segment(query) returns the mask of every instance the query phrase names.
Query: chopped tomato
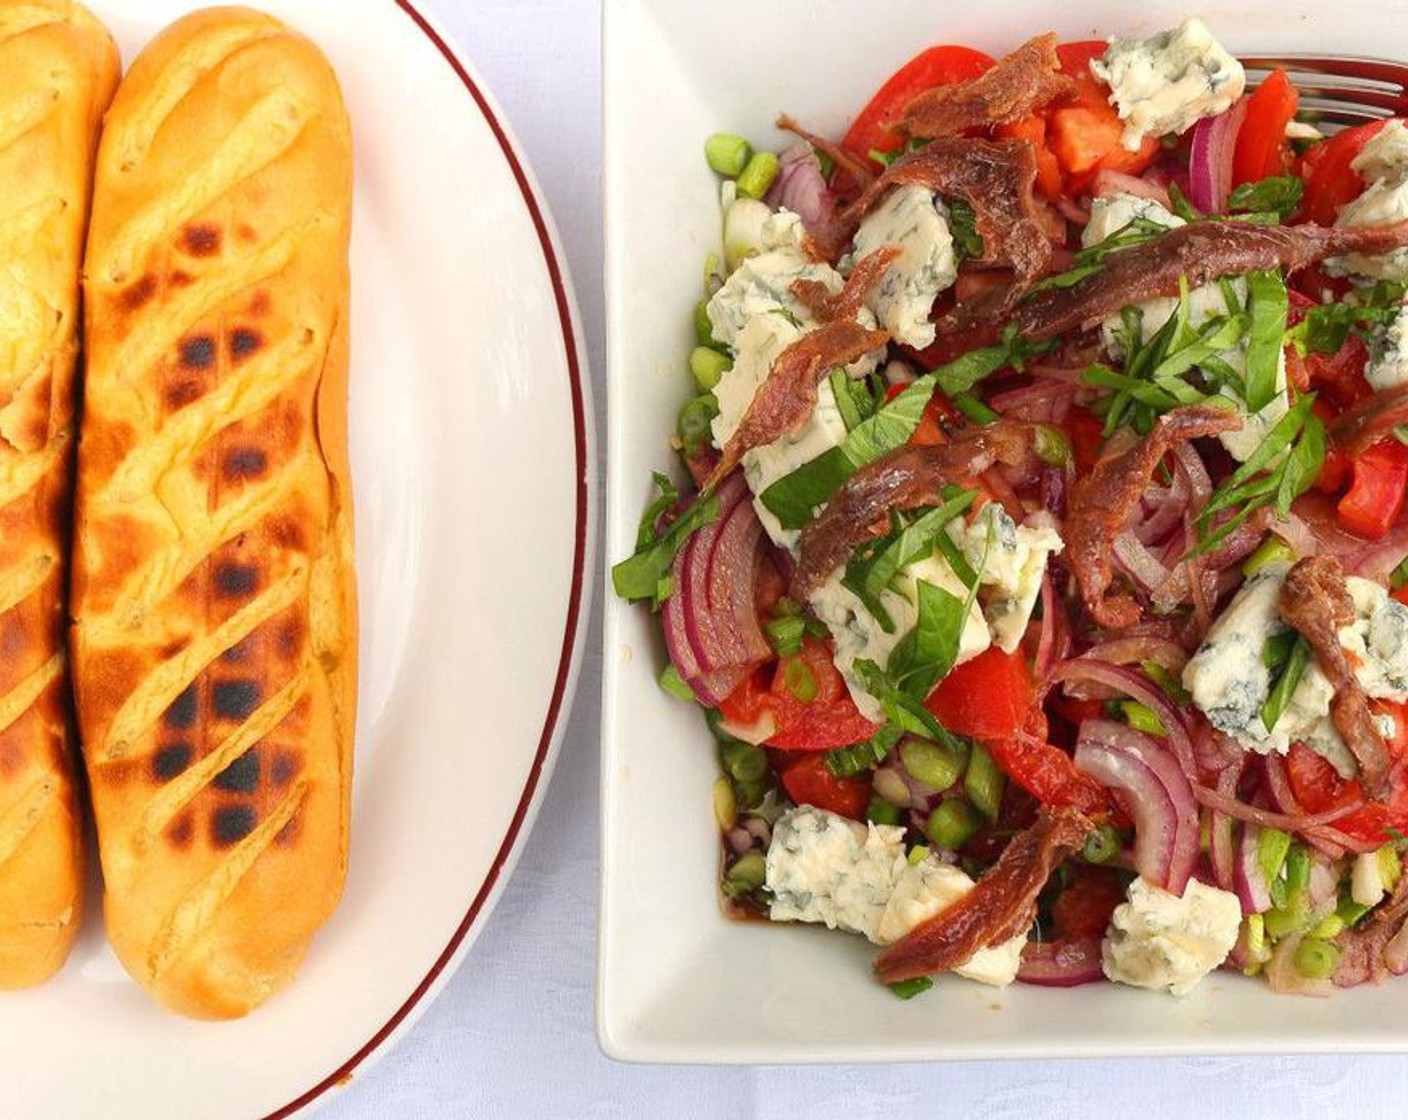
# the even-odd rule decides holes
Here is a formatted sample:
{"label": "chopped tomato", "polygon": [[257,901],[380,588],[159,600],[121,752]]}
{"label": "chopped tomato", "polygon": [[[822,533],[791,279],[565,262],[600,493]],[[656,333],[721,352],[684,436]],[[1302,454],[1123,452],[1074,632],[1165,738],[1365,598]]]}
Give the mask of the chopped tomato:
{"label": "chopped tomato", "polygon": [[1082,406],[1073,406],[1067,416],[1066,430],[1071,442],[1074,461],[1078,477],[1088,474],[1098,460],[1104,443],[1104,423]]}
{"label": "chopped tomato", "polygon": [[925,706],[943,726],[954,732],[984,741],[1013,738],[1020,731],[1032,706],[1033,688],[1029,669],[1020,653],[1006,653],[996,647],[991,647],[983,653],[955,667],[925,701]]}
{"label": "chopped tomato", "polygon": [[[1363,794],[1358,778],[1347,780],[1341,777],[1327,761],[1302,743],[1292,743],[1286,762],[1286,770],[1292,792],[1303,809],[1312,814],[1327,812],[1359,798]],[[1376,844],[1389,840],[1386,830],[1390,828],[1400,832],[1408,830],[1408,784],[1400,775],[1386,802],[1373,801],[1333,822],[1331,826],[1365,843]],[[1376,702],[1372,705],[1379,714],[1391,715],[1395,719],[1396,733],[1387,746],[1390,758],[1397,761],[1408,751],[1408,713],[1404,705]]]}
{"label": "chopped tomato", "polygon": [[1341,525],[1349,531],[1368,539],[1378,539],[1386,535],[1402,508],[1408,483],[1408,448],[1390,436],[1352,458],[1350,465],[1352,480],[1349,490],[1337,505],[1337,516]]}
{"label": "chopped tomato", "polygon": [[1372,390],[1363,374],[1369,358],[1366,341],[1352,333],[1338,352],[1327,355],[1308,353],[1304,360],[1312,389],[1321,390],[1330,401],[1342,410],[1371,394]]}
{"label": "chopped tomato", "polygon": [[811,805],[856,820],[864,820],[871,796],[871,786],[868,780],[838,778],[827,769],[823,755],[813,754],[788,765],[780,774],[781,782],[794,803]]}
{"label": "chopped tomato", "polygon": [[996,136],[1025,140],[1032,145],[1037,164],[1037,191],[1047,199],[1055,199],[1062,193],[1063,181],[1061,166],[1056,156],[1047,145],[1047,121],[1043,116],[1031,115],[1013,122],[998,126],[995,130]]}
{"label": "chopped tomato", "polygon": [[[1321,469],[1314,483],[1315,489],[1332,496],[1340,493],[1348,482],[1352,458],[1346,451],[1332,445],[1326,447]],[[1314,402],[1313,411],[1326,426],[1335,419],[1336,411],[1323,397]],[[1290,362],[1295,353],[1294,347],[1287,347],[1288,377],[1292,368]],[[1301,392],[1307,387],[1301,386]]]}
{"label": "chopped tomato", "polygon": [[1400,602],[1408,606],[1408,584],[1405,585],[1391,591],[1391,597]]}
{"label": "chopped tomato", "polygon": [[1023,730],[1008,740],[988,740],[984,745],[1002,770],[1016,783],[1045,805],[1071,805],[1099,817],[1110,816],[1112,807],[1108,792],[1098,781],[1076,769],[1071,755],[1047,741],[1047,720],[1039,707],[1034,707]]}
{"label": "chopped tomato", "polygon": [[878,90],[856,118],[840,144],[843,148],[859,158],[866,159],[871,151],[892,152],[900,148],[905,140],[895,130],[910,102],[919,94],[929,89],[969,80],[978,76],[994,65],[992,57],[968,47],[953,45],[938,45],[926,49],[897,70]]}
{"label": "chopped tomato", "polygon": [[1312,147],[1305,153],[1302,172],[1305,183],[1305,189],[1297,219],[1332,226],[1341,206],[1358,196],[1366,185],[1362,176],[1350,165],[1385,122],[1376,121],[1342,131]]}
{"label": "chopped tomato", "polygon": [[1146,137],[1136,152],[1126,149],[1121,142],[1124,126],[1116,110],[1109,102],[1110,89],[1090,72],[1090,61],[1104,54],[1108,46],[1104,41],[1092,40],[1062,44],[1057,47],[1062,71],[1076,81],[1075,95],[1049,112],[1047,122],[1046,141],[1064,176],[1064,192],[1073,198],[1086,191],[1097,170],[1108,169],[1136,175],[1147,169],[1160,148],[1154,137]]}
{"label": "chopped tomato", "polygon": [[863,741],[877,732],[879,726],[866,719],[856,707],[835,664],[831,642],[806,637],[800,653],[780,658],[774,666],[766,666],[749,676],[719,706],[728,722],[751,727],[770,715],[776,731],[765,740],[766,745],[794,750],[823,751]]}
{"label": "chopped tomato", "polygon": [[1290,164],[1290,149],[1285,130],[1298,109],[1298,93],[1283,69],[1275,69],[1247,100],[1246,115],[1237,136],[1233,158],[1232,187],[1257,181],[1271,176],[1286,174]]}
{"label": "chopped tomato", "polygon": [[1125,885],[1119,874],[1110,868],[1090,867],[1072,863],[1068,865],[1069,884],[1055,900],[1051,908],[1053,921],[1060,936],[1069,938],[1100,937],[1105,931],[1115,908],[1125,900]]}

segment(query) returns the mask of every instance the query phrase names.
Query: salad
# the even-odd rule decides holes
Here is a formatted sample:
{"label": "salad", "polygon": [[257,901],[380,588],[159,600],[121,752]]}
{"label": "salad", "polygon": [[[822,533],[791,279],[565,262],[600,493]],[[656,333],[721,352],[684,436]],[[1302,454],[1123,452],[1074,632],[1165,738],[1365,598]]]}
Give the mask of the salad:
{"label": "salad", "polygon": [[632,554],[612,569],[615,592],[658,613],[664,641],[663,690],[700,709],[717,745],[722,907],[731,917],[820,924],[876,943],[875,977],[907,999],[947,972],[988,984],[1114,982],[1183,995],[1218,967],[1264,978],[1277,991],[1317,995],[1408,971],[1408,568],[1408,123],[1383,120],[1327,136],[1299,120],[1295,84],[1280,70],[1255,84],[1198,18],[1149,38],[1066,43],[1042,34],[999,60],[961,45],[927,48],[887,80],[837,141],[780,118],[795,141],[776,153],[724,132],[708,138],[704,155],[722,187],[722,241],[693,314],[692,385],[671,438],[682,470],[658,475]]}

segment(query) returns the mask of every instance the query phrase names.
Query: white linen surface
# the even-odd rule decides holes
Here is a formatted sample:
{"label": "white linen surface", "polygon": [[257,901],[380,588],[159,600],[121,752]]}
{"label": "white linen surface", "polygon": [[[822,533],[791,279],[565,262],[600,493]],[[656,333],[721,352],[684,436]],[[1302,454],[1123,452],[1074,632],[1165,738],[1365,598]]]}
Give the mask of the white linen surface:
{"label": "white linen surface", "polygon": [[[1408,1057],[1227,1058],[805,1068],[643,1067],[610,1063],[597,1048],[594,1023],[600,604],[592,609],[585,664],[556,772],[516,874],[464,965],[396,1049],[358,1077],[321,1112],[332,1120],[440,1120],[444,1118],[632,1117],[679,1118],[843,1117],[850,1120],[945,1116],[1021,1120],[1103,1115],[1155,1120],[1232,1117],[1290,1120],[1344,1116],[1367,1120],[1404,1116]],[[591,0],[428,0],[428,6],[467,51],[525,149],[555,217],[576,283],[596,394],[599,462],[604,462],[605,374],[601,227],[600,12]]]}

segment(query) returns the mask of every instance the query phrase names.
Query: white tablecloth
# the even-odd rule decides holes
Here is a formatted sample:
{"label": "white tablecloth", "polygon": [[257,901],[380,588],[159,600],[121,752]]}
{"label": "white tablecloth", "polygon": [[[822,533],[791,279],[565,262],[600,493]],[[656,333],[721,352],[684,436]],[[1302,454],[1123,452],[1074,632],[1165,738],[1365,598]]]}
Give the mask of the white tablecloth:
{"label": "white tablecloth", "polygon": [[[1408,1059],[1394,1057],[1147,1060],[812,1068],[631,1067],[608,1062],[596,1047],[594,1005],[600,603],[593,608],[583,672],[554,779],[515,876],[463,967],[397,1049],[359,1077],[324,1113],[338,1120],[540,1117],[756,1118],[765,1116],[870,1118],[931,1117],[1053,1118],[1100,1115],[1165,1120],[1211,1117],[1373,1120],[1408,1116]],[[599,10],[592,0],[427,0],[483,75],[530,159],[556,219],[575,279],[592,369],[599,433],[605,416],[600,163]]]}

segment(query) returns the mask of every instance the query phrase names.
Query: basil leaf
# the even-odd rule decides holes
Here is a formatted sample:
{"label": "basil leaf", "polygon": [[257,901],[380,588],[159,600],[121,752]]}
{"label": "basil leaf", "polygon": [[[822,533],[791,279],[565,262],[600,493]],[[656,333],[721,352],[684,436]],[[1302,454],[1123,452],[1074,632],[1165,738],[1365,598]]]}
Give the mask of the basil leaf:
{"label": "basil leaf", "polygon": [[655,540],[657,523],[663,514],[678,501],[678,491],[670,478],[660,472],[652,472],[652,479],[659,493],[657,498],[648,505],[639,522],[635,548],[639,551]]}
{"label": "basil leaf", "polygon": [[1251,320],[1247,349],[1245,382],[1247,407],[1250,412],[1258,412],[1275,398],[1289,305],[1286,285],[1278,271],[1258,270],[1246,274]]}
{"label": "basil leaf", "polygon": [[967,602],[946,589],[922,580],[916,580],[917,620],[912,630],[897,644],[890,657],[886,671],[900,690],[921,701],[952,668],[956,659],[967,617]]}
{"label": "basil leaf", "polygon": [[1266,212],[1271,214],[1276,221],[1283,221],[1296,210],[1302,198],[1304,187],[1302,180],[1294,176],[1285,175],[1267,177],[1256,182],[1243,184],[1233,189],[1229,197],[1228,208],[1230,212]]}
{"label": "basil leaf", "polygon": [[1013,323],[1004,329],[1001,341],[995,345],[976,349],[930,371],[930,375],[936,379],[939,388],[951,396],[968,392],[979,381],[999,370],[1007,368],[1022,371],[1026,360],[1046,353],[1056,345],[1055,339],[1031,344],[1021,337]]}
{"label": "basil leaf", "polygon": [[714,494],[700,496],[674,521],[657,534],[652,530],[648,539],[638,542],[636,552],[629,558],[615,565],[612,570],[613,586],[617,595],[629,601],[649,599],[656,608],[674,591],[670,573],[675,557],[682,546],[694,532],[717,519],[719,515],[719,498]]}
{"label": "basil leaf", "polygon": [[816,507],[825,503],[855,470],[907,442],[917,428],[933,392],[935,382],[932,376],[918,379],[872,416],[858,424],[838,447],[832,448],[767,487],[760,496],[762,503],[786,529],[799,529],[810,520]]}
{"label": "basil leaf", "polygon": [[1288,448],[1304,426],[1313,406],[1313,395],[1308,394],[1301,397],[1296,403],[1273,427],[1251,457],[1214,491],[1199,517],[1199,523],[1208,523],[1214,514],[1240,501],[1244,492],[1256,475],[1265,470]]}
{"label": "basil leaf", "polygon": [[1281,472],[1281,479],[1277,490],[1276,503],[1279,514],[1284,517],[1289,513],[1292,502],[1312,486],[1322,469],[1326,451],[1326,435],[1324,426],[1319,417],[1311,413],[1306,419],[1300,436],[1287,458]]}

